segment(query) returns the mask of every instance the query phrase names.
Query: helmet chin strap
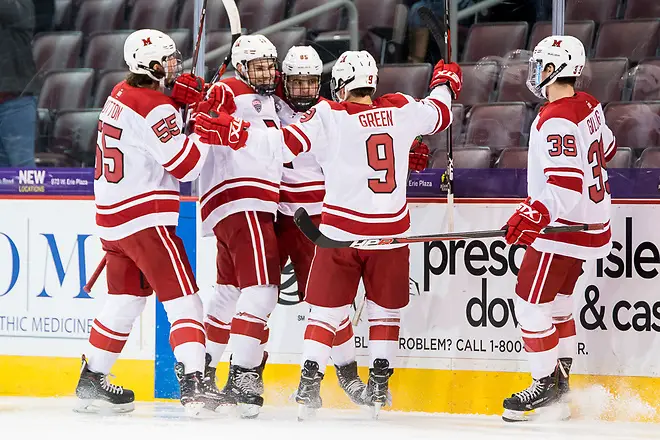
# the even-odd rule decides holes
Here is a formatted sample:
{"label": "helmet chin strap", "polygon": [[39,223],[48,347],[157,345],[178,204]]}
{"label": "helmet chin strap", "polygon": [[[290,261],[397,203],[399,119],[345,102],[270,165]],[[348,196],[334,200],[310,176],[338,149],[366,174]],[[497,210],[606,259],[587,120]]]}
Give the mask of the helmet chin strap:
{"label": "helmet chin strap", "polygon": [[538,85],[537,87],[541,92],[541,93],[545,99],[548,99],[547,94],[547,86],[554,82],[558,74],[566,68],[567,64],[563,62],[563,64]]}

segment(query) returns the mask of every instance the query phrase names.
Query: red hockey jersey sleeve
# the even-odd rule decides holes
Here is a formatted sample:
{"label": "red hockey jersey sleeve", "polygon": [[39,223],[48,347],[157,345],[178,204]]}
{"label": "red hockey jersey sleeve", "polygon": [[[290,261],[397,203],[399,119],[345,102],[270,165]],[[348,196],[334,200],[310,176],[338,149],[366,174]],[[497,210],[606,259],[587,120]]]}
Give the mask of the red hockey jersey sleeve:
{"label": "red hockey jersey sleeve", "polygon": [[[545,140],[545,144],[537,145],[530,145],[529,155],[537,155],[543,170],[545,181],[544,189],[533,198],[543,203],[547,208],[553,221],[563,217],[572,210],[580,201],[582,196],[584,176],[583,165],[587,161],[583,150],[579,145],[578,126],[574,123],[564,118],[554,118],[545,122],[540,129],[538,139]],[[528,178],[538,178],[538,176],[528,176]]]}
{"label": "red hockey jersey sleeve", "polygon": [[146,124],[145,137],[145,147],[148,151],[172,176],[181,181],[192,181],[198,177],[203,163],[208,153],[209,146],[199,141],[198,135],[194,134],[187,136],[183,133],[183,122],[180,113],[171,104],[162,104],[150,110],[145,119]]}

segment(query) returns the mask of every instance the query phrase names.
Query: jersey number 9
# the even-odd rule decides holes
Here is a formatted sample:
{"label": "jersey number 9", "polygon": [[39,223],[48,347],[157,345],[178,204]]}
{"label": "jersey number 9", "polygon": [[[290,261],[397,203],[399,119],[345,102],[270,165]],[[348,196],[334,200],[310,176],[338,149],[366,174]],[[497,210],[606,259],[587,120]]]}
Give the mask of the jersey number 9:
{"label": "jersey number 9", "polygon": [[375,171],[385,171],[384,177],[368,179],[368,187],[375,193],[392,193],[396,188],[393,139],[388,133],[381,133],[379,134],[373,134],[366,140],[367,159],[369,166]]}

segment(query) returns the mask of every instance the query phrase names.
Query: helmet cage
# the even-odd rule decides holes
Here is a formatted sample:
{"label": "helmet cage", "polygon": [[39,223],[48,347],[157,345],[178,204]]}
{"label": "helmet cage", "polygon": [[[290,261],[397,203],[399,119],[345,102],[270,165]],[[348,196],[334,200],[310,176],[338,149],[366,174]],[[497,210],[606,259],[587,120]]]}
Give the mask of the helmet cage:
{"label": "helmet cage", "polygon": [[[320,95],[321,81],[321,75],[308,75],[302,74],[298,75],[287,75],[283,74],[284,90],[286,99],[294,108],[297,112],[304,112],[317,103]],[[316,88],[310,85],[304,86],[303,81],[312,81],[316,80]]]}
{"label": "helmet cage", "polygon": [[[238,75],[242,79],[259,94],[265,96],[270,96],[275,93],[279,79],[279,64],[276,57],[262,57],[247,61],[243,59],[240,63],[242,68],[237,70]],[[257,71],[261,72],[259,79],[252,77],[257,76]],[[272,75],[270,66],[271,62],[274,66]],[[269,74],[264,74],[267,70]]]}

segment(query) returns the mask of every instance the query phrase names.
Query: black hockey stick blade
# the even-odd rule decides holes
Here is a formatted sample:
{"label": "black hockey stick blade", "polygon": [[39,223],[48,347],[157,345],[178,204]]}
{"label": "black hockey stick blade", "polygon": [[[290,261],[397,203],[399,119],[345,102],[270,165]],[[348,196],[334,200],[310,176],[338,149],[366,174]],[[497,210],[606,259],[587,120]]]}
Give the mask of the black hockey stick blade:
{"label": "black hockey stick blade", "polygon": [[[383,238],[368,238],[355,240],[345,241],[334,240],[324,235],[316,226],[305,209],[301,207],[294,213],[294,221],[303,234],[316,245],[322,248],[344,248],[348,247],[361,248],[368,248],[386,245],[397,244],[404,244],[439,241],[445,241],[465,239],[482,239],[504,237],[507,231],[503,229],[446,233],[405,237]],[[546,227],[541,234],[548,234],[572,232],[576,232],[590,230],[601,230],[605,228],[604,224],[601,223],[597,224],[584,224],[567,226],[551,227]]]}
{"label": "black hockey stick blade", "polygon": [[445,53],[441,54],[443,59],[449,63],[448,51],[446,45],[448,36],[446,35],[447,31],[446,27],[428,7],[423,6],[418,9],[418,14],[421,20],[429,30],[438,47],[445,50]]}

